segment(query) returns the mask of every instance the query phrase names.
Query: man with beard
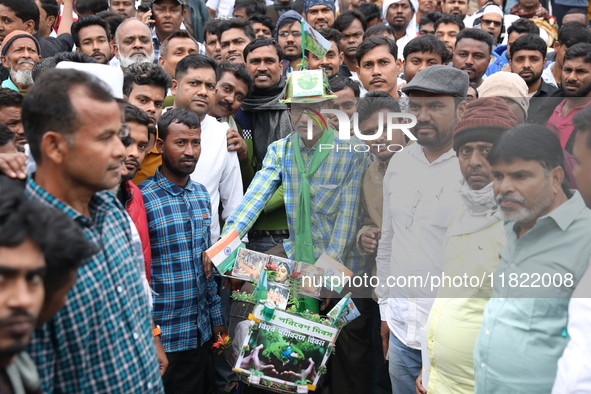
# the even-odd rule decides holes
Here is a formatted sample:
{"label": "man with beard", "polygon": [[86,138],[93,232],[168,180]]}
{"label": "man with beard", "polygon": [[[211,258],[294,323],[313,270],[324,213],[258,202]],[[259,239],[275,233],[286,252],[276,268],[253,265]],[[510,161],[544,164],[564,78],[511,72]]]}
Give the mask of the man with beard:
{"label": "man with beard", "polygon": [[589,105],[591,96],[591,44],[583,43],[574,45],[565,52],[562,70],[561,89],[563,97],[566,97],[554,110],[547,122],[546,126],[553,130],[559,138],[562,147],[570,151],[566,146],[574,128],[572,122],[573,116],[585,107]]}
{"label": "man with beard", "polygon": [[335,19],[335,4],[333,0],[304,0],[304,13],[307,23],[317,30],[321,28],[333,27]]}
{"label": "man with beard", "polygon": [[281,48],[283,53],[283,67],[282,76],[286,78],[291,72],[300,70],[304,61],[302,57],[302,39],[303,39],[301,22],[302,18],[297,12],[290,10],[281,15],[278,20],[276,29],[274,33],[274,38]]}
{"label": "man with beard", "polygon": [[441,6],[443,14],[449,14],[458,16],[459,19],[462,20],[468,15],[469,9],[469,0],[442,0]]}
{"label": "man with beard", "polygon": [[482,84],[484,76],[490,62],[491,54],[493,47],[493,38],[487,33],[479,29],[469,28],[461,31],[456,38],[455,48],[453,54],[453,67],[462,70],[468,74],[470,82],[474,84],[477,89]]}
{"label": "man with beard", "polygon": [[421,371],[422,361],[421,357],[420,328],[425,326],[434,295],[429,290],[410,287],[386,287],[387,278],[420,274],[423,278],[428,271],[432,276],[441,274],[443,266],[442,246],[451,214],[461,201],[457,189],[461,174],[457,157],[453,147],[453,132],[466,107],[465,98],[469,83],[467,73],[444,65],[433,65],[417,73],[413,80],[401,89],[409,96],[408,112],[416,117],[417,122],[412,131],[417,140],[391,159],[385,174],[383,185],[385,195],[381,239],[378,246],[376,264],[379,283],[375,290],[379,299],[381,319],[381,332],[384,354],[388,354],[393,393],[412,393],[415,389],[415,381]]}
{"label": "man with beard", "polygon": [[[241,128],[245,140],[251,137],[253,144],[253,168],[255,172],[261,169],[269,146],[274,142],[285,137],[293,131],[292,125],[286,104],[279,102],[282,97],[286,81],[281,75],[283,54],[279,45],[272,40],[263,37],[256,39],[246,46],[244,52],[246,67],[254,82],[254,87],[246,97],[240,110],[235,115],[236,121]],[[282,243],[289,235],[286,212],[281,194],[277,193],[273,198],[271,203],[258,219],[249,234],[249,248],[256,251],[264,252]],[[244,186],[248,186],[250,179]]]}
{"label": "man with beard", "polygon": [[[334,28],[340,32],[340,48],[344,56],[344,60],[342,69],[347,69],[351,75],[356,69],[357,65],[356,54],[358,46],[363,42],[363,36],[367,26],[365,16],[359,11],[348,10],[338,16],[334,24]],[[346,76],[342,73],[346,70],[340,70],[341,75]]]}
{"label": "man with beard", "polygon": [[136,18],[129,18],[120,24],[115,33],[117,57],[123,70],[132,64],[145,62],[152,63],[155,57],[150,30],[147,25]]}
{"label": "man with beard", "polygon": [[569,22],[561,27],[558,33],[558,37],[553,46],[555,55],[554,56],[554,62],[551,62],[545,69],[541,77],[548,83],[559,87],[561,79],[562,69],[564,61],[564,55],[567,50],[574,45],[580,43],[591,43],[591,29],[588,29],[586,25],[578,22]]}
{"label": "man with beard", "polygon": [[164,160],[155,175],[140,184],[148,220],[152,257],[152,287],[155,292],[153,315],[155,323],[159,325],[162,333],[162,343],[170,364],[162,378],[166,392],[183,393],[205,392],[204,385],[209,355],[209,339],[226,333],[216,283],[212,277],[206,278],[205,266],[211,263],[204,252],[212,244],[210,229],[213,218],[211,200],[205,186],[191,180],[190,175],[194,172],[201,153],[201,123],[197,114],[184,108],[175,108],[165,113],[158,122],[159,136],[156,144]]}
{"label": "man with beard", "polygon": [[541,78],[545,62],[547,47],[543,39],[537,36],[527,34],[518,38],[512,45],[509,51],[509,65],[512,72],[517,74],[525,81],[528,86],[528,96],[534,98],[538,97],[543,98],[551,96],[557,89],[557,88],[547,83]]}
{"label": "man with beard", "polygon": [[154,48],[154,61],[157,63],[160,53],[160,47],[163,41],[169,37],[174,31],[179,30],[187,12],[185,5],[182,0],[152,0],[152,18],[154,21],[154,28],[152,32],[152,40]]}
{"label": "man with beard", "polygon": [[14,145],[18,151],[23,152],[25,151],[26,140],[23,126],[21,112],[23,97],[21,94],[11,89],[3,88],[0,91],[0,123],[4,124],[13,134]]}
{"label": "man with beard", "polygon": [[[128,102],[147,113],[151,126],[155,126],[163,111],[163,105],[166,95],[172,84],[172,80],[162,67],[149,63],[139,63],[132,65],[126,69],[124,74],[123,93]],[[156,135],[151,135],[149,146],[152,147],[146,154],[142,167],[133,180],[135,184],[138,184],[150,176],[154,175],[157,167],[161,164],[161,156],[155,146]]]}
{"label": "man with beard", "polygon": [[417,5],[409,0],[386,0],[382,5],[382,10],[383,16],[395,33],[396,44],[398,48],[398,54],[397,58],[403,59],[403,49],[407,42],[417,36],[417,25],[414,18]]}
{"label": "man with beard", "polygon": [[507,31],[507,45],[499,45],[494,49],[492,54],[495,58],[494,63],[489,65],[485,74],[487,76],[491,75],[499,71],[510,71],[510,67],[508,67],[509,62],[510,48],[517,38],[527,34],[539,36],[540,30],[538,26],[533,21],[528,19],[520,18],[510,25]]}
{"label": "man with beard", "polygon": [[109,10],[117,13],[125,19],[127,19],[132,17],[136,17],[136,13],[135,2],[134,0],[109,0]]}
{"label": "man with beard", "polygon": [[[570,319],[568,312],[569,300],[588,267],[591,256],[591,214],[578,191],[569,189],[568,177],[565,176],[563,151],[555,134],[547,128],[537,125],[519,125],[505,132],[491,150],[487,158],[492,167],[494,193],[504,219],[507,243],[500,253],[500,261],[495,273],[491,299],[484,309],[484,318],[474,350],[475,392],[487,394],[512,392],[523,388],[536,393],[550,393],[557,373],[557,363],[568,342],[567,324]],[[538,288],[521,281],[517,287],[503,285],[501,277],[526,278],[550,276],[568,280],[567,285]]]}
{"label": "man with beard", "polygon": [[9,70],[9,78],[2,82],[2,87],[11,89],[24,94],[33,83],[32,72],[33,66],[42,58],[39,54],[40,49],[38,41],[31,35],[23,31],[15,30],[3,39],[0,60],[3,66]]}
{"label": "man with beard", "polygon": [[[178,63],[171,90],[174,97],[174,108],[184,108],[197,114],[200,121],[200,145],[203,149],[198,163],[195,170],[190,173],[192,181],[201,183],[207,190],[211,198],[211,238],[215,243],[219,239],[220,231],[220,218],[225,221],[240,202],[243,194],[243,189],[237,152],[227,150],[227,132],[230,126],[226,123],[220,123],[213,117],[208,115],[215,105],[217,77],[216,73],[217,65],[213,60],[203,55],[194,54],[186,57]],[[218,212],[221,201],[223,209],[220,216]]]}
{"label": "man with beard", "polygon": [[254,31],[252,27],[252,22],[246,19],[238,18],[232,18],[221,22],[217,30],[217,35],[220,45],[221,57],[222,61],[227,61],[245,64],[245,61],[243,53],[246,46],[256,38]]}
{"label": "man with beard", "polygon": [[332,44],[323,58],[319,58],[317,55],[310,51],[306,51],[307,60],[307,68],[311,70],[318,69],[324,69],[329,80],[338,74],[348,72],[348,76],[352,76],[347,67],[343,65],[344,55],[341,50],[340,41],[340,34],[337,29],[329,28],[323,28],[318,31],[324,38]]}
{"label": "man with beard", "polygon": [[108,26],[104,19],[94,15],[90,15],[81,18],[72,25],[72,36],[76,46],[76,50],[90,56],[100,63],[104,64],[108,64],[112,58],[113,48]]}

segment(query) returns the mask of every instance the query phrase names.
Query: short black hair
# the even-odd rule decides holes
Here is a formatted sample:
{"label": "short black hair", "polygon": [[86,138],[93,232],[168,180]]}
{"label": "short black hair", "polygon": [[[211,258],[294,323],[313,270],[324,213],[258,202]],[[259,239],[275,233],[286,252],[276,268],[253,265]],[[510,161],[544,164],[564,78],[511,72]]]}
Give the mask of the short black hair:
{"label": "short black hair", "polygon": [[143,3],[137,6],[137,12],[142,12],[144,13],[150,11],[150,6],[148,4],[144,3]]}
{"label": "short black hair", "polygon": [[224,73],[228,72],[230,73],[239,80],[245,83],[247,87],[247,91],[250,91],[252,89],[254,82],[252,76],[248,72],[244,64],[240,63],[233,63],[226,61],[224,61],[220,63],[219,62],[216,73],[218,82],[220,80]]}
{"label": "short black hair", "polygon": [[222,19],[215,18],[213,19],[209,19],[205,24],[203,28],[204,35],[205,37],[207,34],[214,35],[218,36],[217,35],[218,30],[223,21]]}
{"label": "short black hair", "polygon": [[475,28],[468,28],[461,31],[457,34],[456,39],[456,47],[460,40],[464,38],[468,38],[483,42],[487,44],[489,48],[489,53],[492,53],[493,48],[494,44],[494,40],[492,36],[484,30]]}
{"label": "short black hair", "polygon": [[332,92],[338,92],[350,88],[353,92],[355,97],[360,97],[360,83],[357,81],[355,81],[348,77],[344,77],[336,75],[329,80],[329,85]]}
{"label": "short black hair", "polygon": [[69,69],[53,69],[45,70],[29,90],[23,102],[22,111],[22,116],[26,139],[29,144],[32,156],[39,165],[41,158],[41,142],[44,134],[48,131],[55,131],[63,135],[69,136],[75,133],[80,120],[71,101],[70,92],[77,87],[83,86],[88,96],[95,100],[107,103],[115,100],[106,85],[95,77],[85,72]]}
{"label": "short black hair", "polygon": [[564,16],[572,14],[580,14],[584,15],[586,20],[587,20],[587,24],[589,24],[589,20],[588,11],[586,8],[573,7],[568,10],[563,17],[564,19]]}
{"label": "short black hair", "polygon": [[160,47],[160,52],[159,56],[161,57],[165,57],[167,53],[169,44],[170,41],[175,38],[187,38],[193,41],[198,48],[198,44],[194,37],[187,31],[185,30],[176,30],[169,36],[163,41]]}
{"label": "short black hair", "polygon": [[222,21],[218,27],[216,33],[219,41],[221,41],[221,37],[223,32],[235,28],[243,30],[245,36],[252,42],[256,37],[251,21],[246,19],[238,18],[231,18]]}
{"label": "short black hair", "polygon": [[542,54],[542,59],[545,59],[547,51],[546,43],[540,36],[531,34],[526,34],[516,39],[513,43],[510,49],[509,59],[512,59],[515,53],[521,50],[527,50],[538,51]]}
{"label": "short black hair", "polygon": [[512,33],[525,34],[540,35],[540,30],[533,20],[525,18],[520,18],[513,22],[507,29],[507,37]]}
{"label": "short black hair", "polygon": [[158,121],[158,134],[159,138],[165,141],[168,134],[168,129],[171,123],[183,124],[187,126],[191,129],[201,129],[201,123],[198,115],[193,112],[183,108],[174,108],[164,112]]}
{"label": "short black hair", "polygon": [[116,32],[119,25],[125,20],[120,14],[110,11],[101,11],[95,15],[103,19],[107,23],[109,30],[110,36],[111,38],[115,37]]}
{"label": "short black hair", "polygon": [[[522,159],[528,161],[538,161],[547,172],[557,167],[561,167],[564,171],[564,155],[562,147],[556,134],[546,127],[541,125],[529,124],[520,124],[508,130],[502,134],[500,138],[493,146],[487,157],[487,159],[491,165],[501,162],[509,163],[517,159]],[[566,171],[562,187],[563,191],[569,196],[569,179]]]}
{"label": "short black hair", "polygon": [[360,21],[362,25],[362,29],[365,31],[367,27],[367,23],[365,15],[361,12],[357,10],[347,10],[339,15],[335,20],[333,27],[342,33],[342,31],[350,27],[350,26],[356,19]]}
{"label": "short black hair", "polygon": [[21,19],[23,23],[30,20],[34,20],[34,27],[35,31],[39,31],[40,14],[39,9],[34,1],[35,0],[0,0],[0,4],[12,10],[17,18]]}
{"label": "short black hair", "polygon": [[564,62],[571,59],[578,58],[583,58],[584,62],[591,64],[591,44],[587,43],[579,43],[570,47],[565,53],[564,58]]}
{"label": "short black hair", "polygon": [[370,2],[368,2],[360,4],[357,10],[363,14],[364,14],[367,24],[375,19],[381,19],[381,11],[379,7],[375,4]]}
{"label": "short black hair", "polygon": [[392,40],[386,37],[380,36],[375,36],[363,41],[358,47],[356,55],[356,59],[359,65],[364,55],[368,52],[379,46],[386,46],[391,54],[396,61],[397,57],[397,51],[398,51],[396,43]]}
{"label": "short black hair", "polygon": [[277,53],[280,62],[283,58],[283,53],[281,48],[275,41],[270,39],[267,37],[259,37],[252,41],[244,48],[243,52],[243,56],[246,62],[248,54],[256,49],[261,47],[270,46],[274,47]]}
{"label": "short black hair", "polygon": [[0,147],[2,147],[14,140],[14,132],[8,128],[5,124],[1,123],[0,124]]}
{"label": "short black hair", "polygon": [[451,14],[443,14],[443,16],[436,21],[434,25],[435,32],[440,24],[453,24],[457,26],[458,26],[459,31],[463,31],[465,27],[465,26],[462,20],[459,16]]}
{"label": "short black hair", "polygon": [[96,14],[102,11],[108,11],[109,5],[107,0],[77,0],[75,3],[75,9],[78,14],[84,14],[90,12],[93,14]]}
{"label": "short black hair", "polygon": [[191,54],[180,60],[177,64],[175,71],[175,78],[178,82],[185,75],[189,69],[210,68],[217,74],[217,66],[216,62],[212,59],[204,55],[196,54]]}
{"label": "short black hair", "polygon": [[265,1],[257,0],[236,0],[234,5],[234,9],[239,9],[244,8],[247,16],[249,17],[256,13],[261,14],[266,14],[266,5]]}
{"label": "short black hair", "polygon": [[165,97],[172,84],[172,79],[161,66],[151,63],[143,62],[145,63],[135,63],[126,68],[124,72],[123,93],[125,96],[129,96],[132,90],[133,84],[138,85],[146,85],[159,87],[163,89]]}
{"label": "short black hair", "polygon": [[74,41],[76,47],[80,48],[79,32],[83,28],[96,25],[102,27],[105,31],[108,42],[111,40],[111,36],[109,28],[106,21],[102,18],[98,16],[94,15],[89,15],[81,18],[72,24],[71,29],[71,34]]}
{"label": "short black hair", "polygon": [[269,16],[257,13],[253,13],[249,18],[249,21],[253,23],[260,23],[264,25],[265,27],[269,28],[272,33],[275,29],[275,25],[272,20]]}
{"label": "short black hair", "polygon": [[432,52],[438,54],[442,60],[442,64],[447,64],[453,56],[447,48],[446,48],[445,44],[433,35],[422,35],[414,38],[407,43],[403,50],[403,55],[405,62],[409,54],[418,52],[425,53]]}
{"label": "short black hair", "polygon": [[[149,116],[146,112],[131,104],[127,102],[125,104],[124,111],[125,123],[136,123],[146,127],[148,134],[155,134],[155,129],[150,120]],[[124,145],[128,146],[132,143],[126,144],[124,140]],[[131,137],[126,137],[131,139]]]}
{"label": "short black hair", "polygon": [[376,24],[376,25],[369,27],[364,33],[363,39],[364,41],[368,39],[369,38],[376,36],[380,36],[382,33],[387,32],[391,34],[391,35],[395,37],[395,33],[391,26],[387,26],[383,24]]}
{"label": "short black hair", "polygon": [[361,123],[371,117],[375,113],[385,109],[390,112],[397,113],[401,112],[400,106],[397,100],[387,93],[382,91],[372,91],[367,93],[364,97],[360,99],[357,109],[358,117],[358,123]]}
{"label": "short black hair", "polygon": [[23,96],[18,92],[8,88],[0,88],[0,109],[8,107],[15,107],[22,108]]}
{"label": "short black hair", "polygon": [[443,14],[439,12],[435,11],[436,12],[430,12],[428,13],[420,19],[419,23],[419,27],[425,24],[433,23],[434,25],[443,15]]}
{"label": "short black hair", "polygon": [[558,33],[557,41],[562,45],[564,45],[568,48],[578,43],[591,43],[591,31],[586,25],[579,22],[573,21],[562,25]]}
{"label": "short black hair", "polygon": [[57,18],[59,16],[59,12],[60,8],[56,0],[40,0],[41,5],[45,12],[46,12],[47,16],[53,16]]}
{"label": "short black hair", "polygon": [[290,26],[296,23],[300,24],[300,20],[295,18],[289,18],[289,17],[281,20],[277,25],[275,30],[277,31],[277,35],[279,30],[279,29],[285,26]]}
{"label": "short black hair", "polygon": [[45,71],[52,68],[56,68],[57,64],[63,61],[69,61],[77,63],[99,63],[95,59],[81,52],[74,51],[76,52],[60,52],[53,56],[52,57],[44,58],[35,64],[32,70],[32,77],[35,82],[40,75]]}
{"label": "short black hair", "polygon": [[[331,41],[335,43],[339,52],[341,52],[341,47],[340,42],[341,38],[341,34],[337,29],[331,28],[322,28],[318,30],[318,33],[326,39],[326,40]],[[308,50],[305,51],[308,52]]]}
{"label": "short black hair", "polygon": [[581,111],[574,115],[572,123],[574,127],[573,133],[585,132],[588,133],[586,141],[587,148],[591,149],[591,106],[585,106]]}
{"label": "short black hair", "polygon": [[54,292],[66,284],[70,274],[76,270],[99,250],[88,240],[80,226],[65,213],[57,209],[26,198],[22,185],[3,176],[0,183],[3,196],[0,200],[0,247],[16,247],[29,239],[39,246],[44,256],[46,267],[44,282],[46,295]]}

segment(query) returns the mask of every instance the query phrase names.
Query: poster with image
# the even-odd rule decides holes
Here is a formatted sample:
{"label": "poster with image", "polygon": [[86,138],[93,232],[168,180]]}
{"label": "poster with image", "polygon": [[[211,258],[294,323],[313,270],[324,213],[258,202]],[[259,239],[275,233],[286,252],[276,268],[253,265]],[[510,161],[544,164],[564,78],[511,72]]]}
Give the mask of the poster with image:
{"label": "poster with image", "polygon": [[259,280],[263,268],[267,263],[269,259],[268,255],[243,248],[238,251],[232,272],[232,276],[234,276],[248,281]]}
{"label": "poster with image", "polygon": [[275,265],[277,268],[277,274],[276,278],[272,282],[284,284],[288,281],[290,275],[294,272],[293,268],[296,263],[295,261],[275,256],[270,256],[269,263],[271,265]]}
{"label": "poster with image", "polygon": [[276,309],[286,310],[288,302],[290,290],[286,287],[278,284],[269,283],[267,289],[267,299],[273,301],[275,304]]}

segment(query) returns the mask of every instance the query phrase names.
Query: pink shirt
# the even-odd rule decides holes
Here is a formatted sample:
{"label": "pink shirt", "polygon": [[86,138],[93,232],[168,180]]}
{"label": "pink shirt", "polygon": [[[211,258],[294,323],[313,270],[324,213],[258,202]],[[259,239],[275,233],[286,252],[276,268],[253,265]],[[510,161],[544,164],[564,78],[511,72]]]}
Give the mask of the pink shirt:
{"label": "pink shirt", "polygon": [[546,126],[556,133],[560,140],[561,146],[564,148],[574,128],[572,121],[573,116],[585,107],[591,103],[591,100],[583,105],[573,108],[566,116],[562,117],[562,111],[563,107],[567,100],[566,98],[556,107],[551,116],[548,120]]}

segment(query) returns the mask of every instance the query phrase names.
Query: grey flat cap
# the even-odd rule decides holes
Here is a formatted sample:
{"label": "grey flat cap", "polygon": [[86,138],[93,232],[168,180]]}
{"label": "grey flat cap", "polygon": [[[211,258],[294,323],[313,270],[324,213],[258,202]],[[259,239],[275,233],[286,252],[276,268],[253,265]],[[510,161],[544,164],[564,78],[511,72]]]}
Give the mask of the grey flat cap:
{"label": "grey flat cap", "polygon": [[469,78],[467,72],[445,65],[435,65],[426,68],[418,72],[408,84],[402,87],[402,91],[407,94],[412,91],[421,91],[439,94],[446,94],[455,97],[466,97],[467,92],[469,85]]}

